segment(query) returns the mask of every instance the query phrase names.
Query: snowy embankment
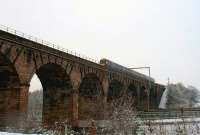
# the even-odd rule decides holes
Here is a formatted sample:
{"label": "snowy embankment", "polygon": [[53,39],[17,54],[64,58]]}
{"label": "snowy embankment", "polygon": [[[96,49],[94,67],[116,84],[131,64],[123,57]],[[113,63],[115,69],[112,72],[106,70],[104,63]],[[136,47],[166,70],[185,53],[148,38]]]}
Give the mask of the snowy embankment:
{"label": "snowy embankment", "polygon": [[0,135],[40,135],[38,134],[28,134],[16,133],[12,133],[4,132],[0,132]]}

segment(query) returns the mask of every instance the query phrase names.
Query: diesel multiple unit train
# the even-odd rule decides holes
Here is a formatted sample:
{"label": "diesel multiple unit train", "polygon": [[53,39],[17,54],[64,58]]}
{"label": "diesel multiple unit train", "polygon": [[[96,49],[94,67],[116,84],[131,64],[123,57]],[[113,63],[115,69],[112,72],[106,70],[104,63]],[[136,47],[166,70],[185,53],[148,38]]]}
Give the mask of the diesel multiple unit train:
{"label": "diesel multiple unit train", "polygon": [[100,62],[100,64],[104,66],[108,69],[118,72],[121,72],[126,73],[130,75],[135,76],[137,78],[147,79],[148,80],[152,82],[154,82],[156,81],[152,78],[146,75],[142,74],[130,69],[123,66],[107,59],[101,59]]}

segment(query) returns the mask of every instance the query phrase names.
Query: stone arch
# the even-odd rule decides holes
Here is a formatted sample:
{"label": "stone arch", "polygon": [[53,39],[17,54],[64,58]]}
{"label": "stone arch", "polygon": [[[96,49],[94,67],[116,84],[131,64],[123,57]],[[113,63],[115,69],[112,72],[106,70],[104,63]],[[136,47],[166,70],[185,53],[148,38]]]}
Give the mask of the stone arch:
{"label": "stone arch", "polygon": [[143,85],[141,85],[140,88],[140,104],[141,102],[140,106],[141,104],[141,109],[145,110],[146,108],[147,110],[148,104],[148,93],[146,92],[148,92],[146,87]]}
{"label": "stone arch", "polygon": [[87,73],[82,79],[79,89],[79,118],[80,120],[91,119],[100,119],[103,117],[102,110],[102,103],[103,105],[102,99],[104,94],[103,91],[102,83],[98,77],[95,73]]}
{"label": "stone arch", "polygon": [[150,103],[150,107],[151,109],[155,109],[159,106],[156,104],[158,104],[156,99],[157,95],[157,93],[154,85],[152,88],[151,86],[149,97]]}
{"label": "stone arch", "polygon": [[123,93],[124,92],[123,87],[124,89],[124,85],[121,81],[115,80],[111,80],[109,84],[109,88],[107,98],[108,102],[112,100],[113,99],[120,97]]}
{"label": "stone arch", "polygon": [[89,98],[96,98],[96,97],[104,94],[103,91],[102,84],[100,80],[97,76],[97,75],[93,73],[88,73],[90,74],[87,74],[84,76],[80,85],[79,92],[79,96]]}
{"label": "stone arch", "polygon": [[20,99],[21,95],[21,84],[19,76],[15,68],[9,58],[5,55],[0,52],[0,116],[1,114],[0,121],[0,127],[6,127],[13,126],[17,123],[16,122],[18,119],[17,114],[16,116],[14,115],[18,113],[18,110],[20,113],[21,106],[20,101],[23,101]]}
{"label": "stone arch", "polygon": [[31,73],[30,72],[30,77],[28,79],[29,83],[30,82],[32,78],[35,73],[38,74],[37,72],[42,68],[44,68],[44,66],[51,65],[49,66],[53,65],[57,66],[57,70],[58,68],[61,69],[59,70],[64,72],[65,69],[68,76],[70,74],[69,71],[71,71],[72,67],[73,64],[70,62],[63,60],[63,59],[56,56],[52,55],[49,54],[44,52],[36,51],[33,50],[32,53],[32,61],[33,61],[32,65],[34,68],[30,71]]}
{"label": "stone arch", "polygon": [[139,98],[138,94],[139,96],[138,91],[136,84],[134,83],[130,83],[127,90],[128,95],[130,95],[134,100],[134,105],[138,105],[138,96]]}
{"label": "stone arch", "polygon": [[140,99],[141,101],[146,99],[148,95],[147,96],[147,91],[146,87],[142,85],[141,87],[140,85]]}
{"label": "stone arch", "polygon": [[[11,81],[15,84],[10,83],[13,85],[16,85],[16,82],[18,82],[18,84],[23,83],[21,80],[20,73],[18,70],[17,66],[15,66],[15,61],[17,54],[17,52],[20,50],[15,46],[10,43],[1,41],[3,42],[0,43],[0,63],[1,67],[0,68],[5,71],[1,76],[0,78],[2,78],[5,82],[8,78],[6,77],[11,76],[13,77],[10,77],[10,79],[12,78],[13,81]],[[0,84],[2,84],[1,82]]]}
{"label": "stone arch", "polygon": [[5,55],[1,54],[0,55],[0,88],[11,87],[15,87],[20,85],[20,80],[17,72],[15,68],[11,62]]}
{"label": "stone arch", "polygon": [[72,87],[70,77],[67,73],[63,67],[57,64],[52,63],[48,63],[43,65],[38,69],[37,68],[36,73],[40,80],[44,90],[49,89],[56,89],[56,90],[60,89],[64,90],[68,90],[70,89],[71,91]]}
{"label": "stone arch", "polygon": [[52,125],[56,122],[62,122],[70,119],[72,112],[71,113],[72,101],[72,92],[73,88],[71,82],[70,76],[67,72],[60,64],[52,63],[48,63],[40,66],[35,72],[41,82],[43,89],[43,103],[42,120],[44,125]]}
{"label": "stone arch", "polygon": [[[34,67],[35,69],[33,58],[33,53],[34,51],[30,49],[19,45],[12,42],[6,41],[2,41],[0,44],[0,53],[1,53],[7,57],[12,64],[12,65],[15,69],[18,74],[19,79],[22,85],[26,85],[27,88],[29,84],[29,78],[31,77],[31,73],[34,72]],[[28,91],[28,88],[27,89]]]}

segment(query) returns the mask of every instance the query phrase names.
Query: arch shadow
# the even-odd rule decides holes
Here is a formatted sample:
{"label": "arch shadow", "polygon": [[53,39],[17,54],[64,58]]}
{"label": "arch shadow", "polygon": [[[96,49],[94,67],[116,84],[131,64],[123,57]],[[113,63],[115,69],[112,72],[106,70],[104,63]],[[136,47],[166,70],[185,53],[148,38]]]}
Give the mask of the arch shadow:
{"label": "arch shadow", "polygon": [[42,117],[42,124],[45,126],[49,127],[54,126],[55,122],[61,122],[68,121],[71,119],[72,111],[72,86],[70,78],[65,69],[60,65],[52,63],[48,63],[43,65],[38,69],[37,69],[35,73],[38,77],[40,81],[43,88],[43,98]]}
{"label": "arch shadow", "polygon": [[122,82],[121,84],[121,82],[116,80],[112,80],[109,85],[108,95],[107,96],[107,100],[108,102],[113,101],[111,100],[121,97],[119,96],[123,96],[122,95],[125,90],[123,88],[124,86]]}
{"label": "arch shadow", "polygon": [[19,76],[14,66],[10,60],[4,54],[0,53],[0,128],[4,127],[8,127],[11,126],[15,127],[19,124],[16,124],[19,118],[17,114],[21,111],[20,93],[21,88],[20,87],[21,84]]}
{"label": "arch shadow", "polygon": [[131,83],[128,88],[127,90],[127,94],[132,97],[134,101],[133,100],[134,104],[135,108],[138,104],[139,97],[137,89],[137,86],[133,83]]}
{"label": "arch shadow", "polygon": [[78,114],[79,120],[84,120],[93,119],[97,120],[102,119],[104,110],[103,109],[103,95],[104,95],[101,81],[99,79],[96,74],[92,73],[90,73],[85,75],[80,85],[79,90],[79,116]]}

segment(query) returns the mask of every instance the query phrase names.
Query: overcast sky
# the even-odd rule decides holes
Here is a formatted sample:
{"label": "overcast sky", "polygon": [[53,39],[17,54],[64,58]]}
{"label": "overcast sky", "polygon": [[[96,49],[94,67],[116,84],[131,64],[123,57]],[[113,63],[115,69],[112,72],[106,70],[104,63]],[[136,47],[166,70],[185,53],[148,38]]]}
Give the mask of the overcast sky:
{"label": "overcast sky", "polygon": [[[200,0],[1,0],[0,17],[0,23],[37,37],[56,43],[63,47],[91,57],[96,59],[107,58],[128,67],[151,66],[152,77],[154,77],[158,83],[166,84],[168,76],[172,83],[181,82],[187,85],[192,85],[200,89],[200,61],[199,63],[200,55]],[[36,81],[33,81],[32,85],[32,89],[40,87]]]}

